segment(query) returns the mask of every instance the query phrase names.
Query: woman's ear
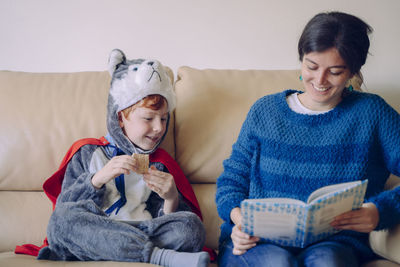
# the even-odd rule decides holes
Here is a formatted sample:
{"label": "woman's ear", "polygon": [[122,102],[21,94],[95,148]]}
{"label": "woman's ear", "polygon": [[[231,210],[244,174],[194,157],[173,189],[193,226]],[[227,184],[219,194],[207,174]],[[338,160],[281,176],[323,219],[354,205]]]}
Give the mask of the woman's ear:
{"label": "woman's ear", "polygon": [[347,83],[346,82],[346,87],[352,85],[353,89],[357,91],[362,91],[361,87],[363,83],[363,78],[361,73],[356,73],[351,75]]}

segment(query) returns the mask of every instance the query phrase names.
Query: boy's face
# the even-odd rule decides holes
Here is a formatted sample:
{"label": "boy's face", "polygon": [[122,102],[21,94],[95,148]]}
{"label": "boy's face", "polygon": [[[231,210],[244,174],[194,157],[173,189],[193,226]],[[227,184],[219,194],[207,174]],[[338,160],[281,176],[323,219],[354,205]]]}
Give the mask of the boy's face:
{"label": "boy's face", "polygon": [[154,148],[159,142],[163,136],[166,130],[166,126],[168,117],[168,106],[165,102],[164,105],[158,110],[153,110],[149,108],[143,107],[137,107],[132,110],[129,114],[127,119],[121,111],[121,117],[120,126],[123,130],[124,134],[137,146],[144,150],[149,150]]}

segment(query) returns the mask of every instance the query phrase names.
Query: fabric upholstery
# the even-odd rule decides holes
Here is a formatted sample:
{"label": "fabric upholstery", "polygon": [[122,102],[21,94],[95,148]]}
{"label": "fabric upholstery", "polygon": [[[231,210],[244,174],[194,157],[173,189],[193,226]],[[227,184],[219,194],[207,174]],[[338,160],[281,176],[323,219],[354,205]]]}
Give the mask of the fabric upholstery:
{"label": "fabric upholstery", "polygon": [[[0,134],[0,234],[0,266],[117,266],[150,266],[145,264],[131,263],[89,262],[59,262],[37,261],[31,256],[13,254],[14,246],[26,243],[41,245],[46,233],[46,227],[52,208],[51,203],[42,191],[42,184],[57,168],[62,158],[72,143],[78,139],[88,137],[100,137],[106,133],[106,107],[110,78],[108,72],[46,73],[30,73],[7,71],[0,71],[0,123],[2,127]],[[206,245],[214,249],[218,248],[219,227],[222,222],[216,211],[215,200],[215,182],[222,170],[222,161],[229,156],[233,144],[250,107],[259,97],[288,88],[302,89],[298,70],[220,70],[210,69],[200,70],[188,67],[181,67],[178,71],[175,86],[177,97],[177,107],[172,117],[167,135],[162,145],[177,161],[192,184],[202,212],[207,233]],[[400,249],[400,235],[397,230],[386,232],[375,232],[370,235],[372,247],[383,256],[390,259],[399,261]],[[386,260],[371,262],[369,266],[400,266]],[[390,187],[398,182],[393,178]]]}

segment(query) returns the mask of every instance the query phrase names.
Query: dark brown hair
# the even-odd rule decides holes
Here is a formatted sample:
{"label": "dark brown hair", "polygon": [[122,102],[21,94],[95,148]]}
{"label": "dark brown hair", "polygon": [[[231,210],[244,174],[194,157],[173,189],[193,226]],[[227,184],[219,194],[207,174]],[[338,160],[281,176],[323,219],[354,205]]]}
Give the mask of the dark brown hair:
{"label": "dark brown hair", "polygon": [[298,43],[299,60],[302,61],[304,55],[313,52],[322,52],[330,48],[336,48],[343,59],[349,68],[352,74],[360,74],[361,67],[365,64],[370,44],[369,37],[368,35],[372,32],[372,28],[366,23],[357,17],[352,15],[340,12],[329,12],[325,13],[319,13],[310,20],[305,27]]}

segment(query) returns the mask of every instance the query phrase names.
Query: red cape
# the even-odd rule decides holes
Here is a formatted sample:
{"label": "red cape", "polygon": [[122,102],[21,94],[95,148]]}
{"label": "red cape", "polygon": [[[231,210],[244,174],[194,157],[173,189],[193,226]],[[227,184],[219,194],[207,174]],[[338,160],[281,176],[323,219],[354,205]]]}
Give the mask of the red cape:
{"label": "red cape", "polygon": [[[174,178],[177,188],[184,198],[187,204],[191,207],[193,212],[195,213],[202,219],[200,208],[197,199],[189,182],[181,169],[174,159],[163,149],[159,148],[154,153],[150,154],[149,162],[159,162],[166,166],[169,172]],[[57,198],[61,191],[62,183],[67,166],[72,157],[82,146],[90,144],[91,145],[95,145],[104,146],[110,143],[102,136],[100,139],[92,138],[81,139],[75,142],[70,148],[64,157],[57,171],[43,183],[43,188],[45,193],[53,204],[53,211],[55,207]],[[16,246],[15,253],[18,254],[26,254],[34,256],[38,256],[39,250],[43,247],[48,246],[47,237],[40,247],[32,244],[25,244],[20,246]],[[215,260],[216,256],[214,251],[205,247],[204,250],[210,253],[211,260]]]}

